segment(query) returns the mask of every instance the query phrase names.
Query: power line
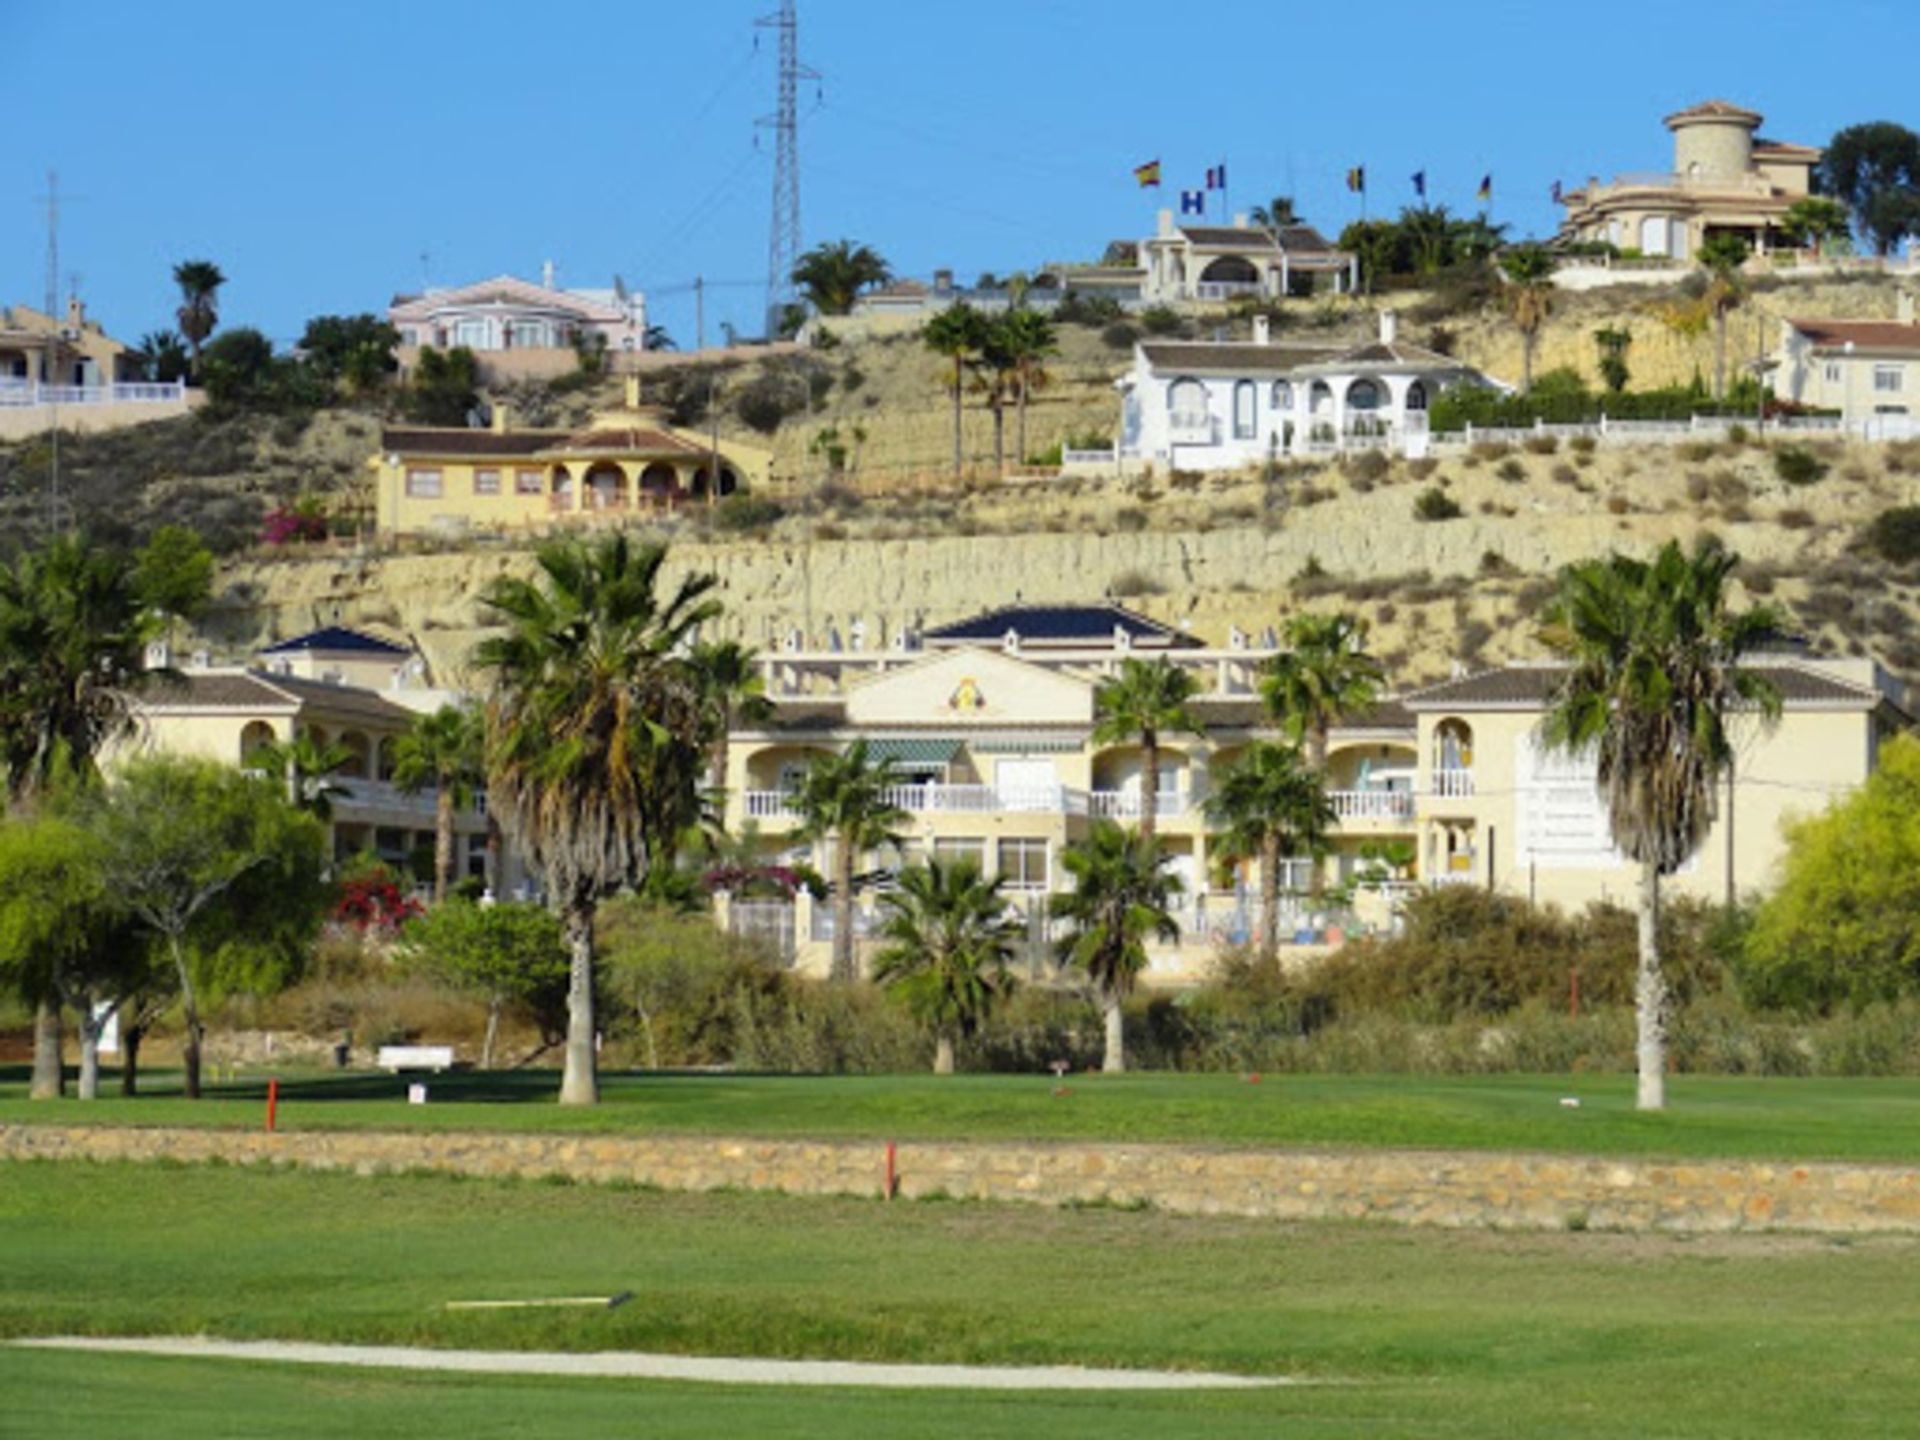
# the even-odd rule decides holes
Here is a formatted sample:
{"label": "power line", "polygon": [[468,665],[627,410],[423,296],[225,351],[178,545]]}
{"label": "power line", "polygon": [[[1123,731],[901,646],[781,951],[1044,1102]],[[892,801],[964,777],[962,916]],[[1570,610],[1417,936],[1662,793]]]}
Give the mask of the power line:
{"label": "power line", "polygon": [[767,334],[776,333],[780,304],[791,296],[791,274],[801,251],[801,224],[798,146],[798,84],[801,79],[820,80],[819,73],[801,64],[798,54],[796,0],[781,0],[778,13],[758,20],[756,25],[777,30],[779,51],[776,112],[758,122],[775,130],[776,140],[766,288]]}

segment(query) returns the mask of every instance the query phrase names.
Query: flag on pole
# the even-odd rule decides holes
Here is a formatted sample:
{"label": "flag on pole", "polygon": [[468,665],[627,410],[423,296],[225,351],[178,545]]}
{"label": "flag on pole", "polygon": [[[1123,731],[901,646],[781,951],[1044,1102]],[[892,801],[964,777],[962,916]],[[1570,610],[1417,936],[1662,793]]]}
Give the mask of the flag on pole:
{"label": "flag on pole", "polygon": [[1139,186],[1143,188],[1158,187],[1161,182],[1161,162],[1156,159],[1134,167],[1133,174]]}
{"label": "flag on pole", "polygon": [[1346,176],[1346,188],[1353,193],[1364,193],[1366,186],[1364,166],[1355,166],[1348,170]]}
{"label": "flag on pole", "polygon": [[1180,212],[1183,216],[1192,215],[1204,216],[1206,208],[1206,192],[1202,190],[1184,190],[1180,191]]}
{"label": "flag on pole", "polygon": [[1416,196],[1423,200],[1427,197],[1427,177],[1424,169],[1414,173],[1411,179]]}
{"label": "flag on pole", "polygon": [[1227,169],[1224,161],[1217,166],[1206,168],[1205,187],[1208,190],[1225,190],[1227,185]]}
{"label": "flag on pole", "polygon": [[1553,203],[1558,204],[1564,203],[1563,198],[1563,190],[1562,183],[1557,179],[1552,183],[1551,190],[1551,199]]}
{"label": "flag on pole", "polygon": [[1476,194],[1476,199],[1481,203],[1491,202],[1493,185],[1491,173],[1483,176]]}

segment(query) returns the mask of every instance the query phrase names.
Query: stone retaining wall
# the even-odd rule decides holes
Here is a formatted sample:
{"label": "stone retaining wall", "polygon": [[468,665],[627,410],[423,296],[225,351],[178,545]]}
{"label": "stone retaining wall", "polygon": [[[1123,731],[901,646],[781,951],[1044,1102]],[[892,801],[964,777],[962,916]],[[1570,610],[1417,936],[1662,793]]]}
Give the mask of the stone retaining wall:
{"label": "stone retaining wall", "polygon": [[[1548,1229],[1581,1227],[1698,1232],[1781,1229],[1823,1232],[1920,1231],[1920,1170],[1912,1167],[1705,1161],[1676,1163],[1527,1154],[1399,1151],[1246,1151],[1151,1145],[910,1142],[897,1148],[897,1193],[1045,1204],[1147,1205],[1170,1212],[1292,1219],[1369,1219],[1419,1225]],[[534,1178],[558,1174],[592,1182],[623,1181],[680,1191],[738,1188],[804,1195],[880,1195],[887,1156],[882,1142],[470,1133],[267,1132],[34,1125],[0,1126],[0,1160],[29,1158],[285,1164],[362,1173],[423,1169],[482,1176]]]}

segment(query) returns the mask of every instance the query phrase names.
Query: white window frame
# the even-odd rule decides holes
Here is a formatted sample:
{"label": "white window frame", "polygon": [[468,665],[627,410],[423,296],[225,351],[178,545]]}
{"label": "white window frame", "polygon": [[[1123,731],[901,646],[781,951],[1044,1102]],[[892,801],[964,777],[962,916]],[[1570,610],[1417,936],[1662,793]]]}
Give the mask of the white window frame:
{"label": "white window frame", "polygon": [[1876,394],[1896,394],[1904,392],[1904,366],[1897,363],[1875,364],[1873,375],[1873,387]]}
{"label": "white window frame", "polygon": [[1823,378],[1825,383],[1838,385],[1842,382],[1842,365],[1836,361],[1826,361],[1823,367]]}
{"label": "white window frame", "polygon": [[440,499],[444,492],[444,473],[438,468],[410,468],[405,473],[405,491],[408,498],[425,499]]}
{"label": "white window frame", "polygon": [[497,497],[501,492],[501,471],[494,467],[481,467],[473,470],[473,494],[478,497]]}
{"label": "white window frame", "polygon": [[544,471],[536,469],[517,468],[515,472],[515,483],[514,494],[521,496],[543,496],[547,490]]}
{"label": "white window frame", "polygon": [[[1004,890],[1022,893],[1040,893],[1049,890],[1051,858],[1048,843],[1044,837],[1003,836],[997,840],[995,849],[996,873],[1001,877]],[[1027,877],[1030,861],[1037,847],[1040,861],[1040,875],[1037,883]],[[1008,868],[1008,859],[1015,856],[1020,858],[1020,875],[1014,875]]]}
{"label": "white window frame", "polygon": [[1257,391],[1253,380],[1243,379],[1235,382],[1231,400],[1233,436],[1238,440],[1254,439],[1257,433]]}

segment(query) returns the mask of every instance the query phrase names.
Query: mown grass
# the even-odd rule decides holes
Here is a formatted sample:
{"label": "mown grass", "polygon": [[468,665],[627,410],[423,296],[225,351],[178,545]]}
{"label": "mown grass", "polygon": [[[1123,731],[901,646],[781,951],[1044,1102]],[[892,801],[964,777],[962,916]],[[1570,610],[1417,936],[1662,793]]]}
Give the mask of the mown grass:
{"label": "mown grass", "polygon": [[[659,1349],[698,1353],[959,1362],[1193,1367],[1341,1382],[1236,1394],[1107,1397],[724,1390],[681,1385],[345,1374],[274,1366],[0,1351],[0,1432],[47,1436],[136,1432],[145,1437],[582,1433],[813,1435],[1238,1435],[1877,1436],[1898,1431],[1920,1378],[1920,1241],[1461,1233],[1336,1224],[1297,1226],[1143,1213],[658,1193],[428,1177],[361,1178],[293,1171],[14,1162],[0,1167],[0,1333],[178,1333],[495,1347]],[[616,1312],[447,1313],[447,1299],[605,1293],[626,1287],[637,1297]]]}
{"label": "mown grass", "polygon": [[[890,1139],[1089,1140],[1186,1142],[1244,1147],[1407,1147],[1720,1158],[1910,1160],[1920,1153],[1920,1080],[1680,1076],[1671,1081],[1669,1111],[1646,1115],[1633,1110],[1633,1081],[1627,1076],[1262,1076],[1150,1074],[1072,1076],[1060,1087],[1050,1075],[765,1076],[625,1073],[607,1076],[601,1107],[565,1110],[554,1103],[558,1078],[550,1071],[430,1077],[428,1105],[406,1104],[406,1079],[361,1073],[286,1078],[281,1084],[279,1122],[287,1130],[532,1130]],[[24,1069],[0,1070],[0,1122],[258,1127],[263,1121],[266,1080],[258,1076],[212,1086],[208,1098],[193,1103],[168,1093],[173,1075],[147,1075],[148,1096],[87,1102],[27,1102]]]}

